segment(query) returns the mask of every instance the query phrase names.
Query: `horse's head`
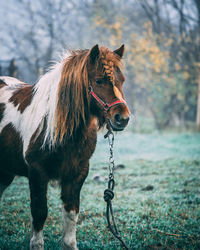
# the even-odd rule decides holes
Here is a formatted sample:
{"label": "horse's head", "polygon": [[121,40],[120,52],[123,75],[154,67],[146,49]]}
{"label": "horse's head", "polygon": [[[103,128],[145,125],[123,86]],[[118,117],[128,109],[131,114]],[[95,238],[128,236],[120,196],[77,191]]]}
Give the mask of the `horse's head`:
{"label": "horse's head", "polygon": [[122,89],[125,78],[123,74],[120,69],[121,61],[124,51],[124,44],[118,49],[114,51],[111,51],[104,47],[99,48],[97,44],[90,50],[89,55],[89,85],[90,83],[89,89],[91,96],[91,106],[92,112],[98,113],[101,117],[103,123],[107,118],[111,126],[114,131],[120,131],[124,129],[128,123],[130,114],[130,112],[124,98],[123,90]]}
{"label": "horse's head", "polygon": [[51,133],[54,134],[53,142],[57,141],[62,142],[64,136],[69,137],[82,132],[88,123],[89,119],[88,113],[90,113],[98,118],[100,127],[108,120],[113,130],[118,131],[123,130],[128,123],[130,112],[124,99],[124,95],[122,89],[123,83],[125,80],[124,76],[120,69],[121,62],[124,51],[124,45],[115,51],[111,51],[104,47],[99,48],[97,44],[90,50],[82,50],[72,51],[70,55],[62,62],[62,70],[57,93],[57,100],[54,125],[54,131]]}

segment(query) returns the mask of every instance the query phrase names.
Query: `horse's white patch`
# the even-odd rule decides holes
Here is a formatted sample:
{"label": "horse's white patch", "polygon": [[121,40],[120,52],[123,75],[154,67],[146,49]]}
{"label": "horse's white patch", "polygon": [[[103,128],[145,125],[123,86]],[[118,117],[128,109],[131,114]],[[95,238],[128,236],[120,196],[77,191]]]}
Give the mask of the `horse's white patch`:
{"label": "horse's white patch", "polygon": [[[32,106],[35,110],[31,111],[31,112],[36,114],[32,116],[38,117],[37,118],[38,122],[39,125],[41,122],[43,118],[43,121],[46,115],[47,123],[47,127],[44,139],[44,144],[48,143],[50,147],[53,146],[53,141],[55,125],[55,114],[57,103],[57,94],[63,66],[63,62],[56,64],[53,69],[44,75],[35,86],[35,95],[32,102]],[[24,112],[24,116],[26,115]],[[28,113],[28,108],[27,111]]]}
{"label": "horse's white patch", "polygon": [[122,95],[119,89],[114,85],[113,88],[114,93],[116,97],[120,100],[124,100],[123,99]]}
{"label": "horse's white patch", "polygon": [[3,118],[0,124],[0,133],[4,127],[10,123],[12,123],[13,127],[15,127],[18,132],[19,130],[21,121],[20,120],[20,113],[17,109],[17,107],[15,107],[12,103],[8,102],[7,102],[5,106],[4,115],[3,113]]}
{"label": "horse's white patch", "polygon": [[32,237],[30,241],[30,250],[42,250],[44,249],[44,245],[43,234],[42,230],[38,232],[33,230],[32,233]]}
{"label": "horse's white patch", "polygon": [[78,214],[74,211],[66,212],[64,208],[63,209],[63,224],[64,232],[63,245],[63,249],[65,249],[78,250],[76,240],[76,225],[78,218]]}

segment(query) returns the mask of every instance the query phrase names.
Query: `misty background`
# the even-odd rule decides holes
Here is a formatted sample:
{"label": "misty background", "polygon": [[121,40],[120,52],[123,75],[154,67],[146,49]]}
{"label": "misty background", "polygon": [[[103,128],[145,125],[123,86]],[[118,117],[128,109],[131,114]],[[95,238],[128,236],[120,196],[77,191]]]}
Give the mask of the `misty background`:
{"label": "misty background", "polygon": [[60,54],[68,48],[73,49],[89,49],[96,44],[104,45],[112,49],[117,48],[125,43],[126,51],[124,58],[124,69],[126,80],[124,87],[125,94],[131,111],[135,118],[133,123],[129,125],[130,129],[137,132],[147,132],[159,129],[195,130],[200,129],[200,10],[200,0],[115,0],[33,0],[9,0],[0,2],[0,13],[1,17],[0,28],[0,74],[14,76],[26,82],[34,84],[40,75],[46,72],[49,66],[58,59]]}

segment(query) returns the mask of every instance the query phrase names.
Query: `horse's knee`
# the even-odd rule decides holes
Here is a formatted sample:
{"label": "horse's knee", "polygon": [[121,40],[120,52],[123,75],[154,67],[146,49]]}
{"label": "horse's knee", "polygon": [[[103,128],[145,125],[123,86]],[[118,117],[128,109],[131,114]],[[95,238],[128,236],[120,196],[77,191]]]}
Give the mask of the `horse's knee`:
{"label": "horse's knee", "polygon": [[34,230],[40,231],[43,227],[44,224],[47,217],[48,212],[47,203],[46,195],[44,196],[45,195],[36,194],[32,194],[31,197],[31,209],[32,219],[32,223]]}
{"label": "horse's knee", "polygon": [[33,227],[34,229],[39,231],[40,230],[42,229],[48,214],[47,206],[43,207],[33,207],[31,206],[32,221]]}

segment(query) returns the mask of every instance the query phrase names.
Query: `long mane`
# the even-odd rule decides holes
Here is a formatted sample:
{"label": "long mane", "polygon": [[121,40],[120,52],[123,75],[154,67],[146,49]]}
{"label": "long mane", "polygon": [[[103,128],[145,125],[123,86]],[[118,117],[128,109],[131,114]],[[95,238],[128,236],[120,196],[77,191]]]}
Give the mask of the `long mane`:
{"label": "long mane", "polygon": [[86,125],[89,112],[89,105],[88,88],[89,84],[88,79],[88,50],[78,51],[72,51],[72,54],[65,60],[62,71],[61,78],[59,84],[57,95],[57,105],[56,110],[55,125],[54,142],[58,141],[61,143],[65,135],[68,138],[75,135],[74,134],[81,126],[82,130]]}

